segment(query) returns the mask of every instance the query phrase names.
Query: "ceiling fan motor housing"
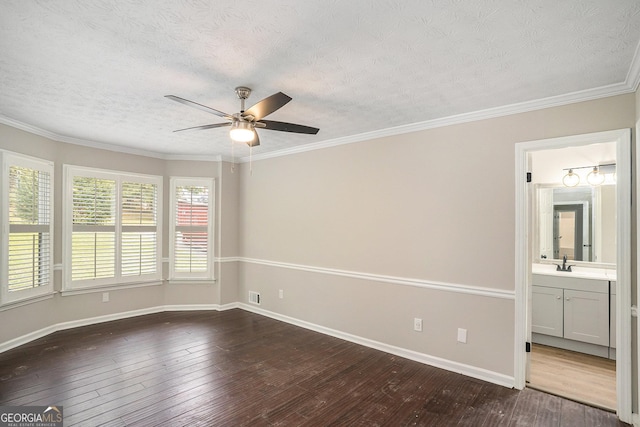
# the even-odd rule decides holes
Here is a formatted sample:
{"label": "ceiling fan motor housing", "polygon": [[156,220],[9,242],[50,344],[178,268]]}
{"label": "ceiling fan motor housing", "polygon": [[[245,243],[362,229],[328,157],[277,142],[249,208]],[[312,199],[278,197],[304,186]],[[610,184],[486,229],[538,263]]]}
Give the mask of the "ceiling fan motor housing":
{"label": "ceiling fan motor housing", "polygon": [[235,91],[239,99],[243,100],[247,99],[250,95],[251,93],[251,89],[249,88],[240,86],[235,88]]}
{"label": "ceiling fan motor housing", "polygon": [[251,93],[251,89],[246,87],[240,86],[235,88],[236,95],[237,95],[241,102],[241,113],[244,113],[245,109],[245,100],[249,97]]}

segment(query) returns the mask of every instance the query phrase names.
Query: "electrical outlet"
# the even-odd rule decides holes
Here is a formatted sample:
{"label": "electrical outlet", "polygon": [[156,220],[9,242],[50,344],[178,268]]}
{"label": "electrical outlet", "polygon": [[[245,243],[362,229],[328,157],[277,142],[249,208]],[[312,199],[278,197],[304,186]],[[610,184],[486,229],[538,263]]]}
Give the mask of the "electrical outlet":
{"label": "electrical outlet", "polygon": [[104,303],[109,302],[110,298],[109,300],[109,293],[107,292],[103,292],[102,295],[102,302]]}
{"label": "electrical outlet", "polygon": [[414,331],[418,331],[421,332],[422,330],[422,319],[420,318],[414,318]]}
{"label": "electrical outlet", "polygon": [[462,328],[458,328],[457,341],[460,343],[466,343],[467,341],[467,330]]}
{"label": "electrical outlet", "polygon": [[280,299],[283,299],[284,297],[284,293],[283,289],[280,289],[278,294]]}

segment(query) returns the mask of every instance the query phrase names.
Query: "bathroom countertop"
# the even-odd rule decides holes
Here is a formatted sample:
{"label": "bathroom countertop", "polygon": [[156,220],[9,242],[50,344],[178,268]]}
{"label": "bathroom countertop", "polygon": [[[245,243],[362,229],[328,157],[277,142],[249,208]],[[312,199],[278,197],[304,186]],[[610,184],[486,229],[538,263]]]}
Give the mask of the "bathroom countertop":
{"label": "bathroom countertop", "polygon": [[570,277],[588,279],[597,280],[616,281],[616,269],[611,269],[597,268],[577,266],[573,266],[571,272],[557,271],[555,264],[532,264],[532,273],[534,274],[549,275],[563,277]]}

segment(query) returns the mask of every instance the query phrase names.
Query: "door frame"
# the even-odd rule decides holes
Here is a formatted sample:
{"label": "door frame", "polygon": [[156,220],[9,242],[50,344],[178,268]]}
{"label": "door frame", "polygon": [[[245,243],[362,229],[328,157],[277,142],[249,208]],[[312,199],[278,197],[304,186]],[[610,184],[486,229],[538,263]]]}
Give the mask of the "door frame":
{"label": "door frame", "polygon": [[515,316],[514,359],[514,386],[518,389],[524,389],[526,385],[527,363],[528,355],[524,348],[531,335],[531,314],[529,304],[531,289],[531,271],[533,244],[533,237],[531,231],[531,185],[526,179],[529,168],[529,152],[609,142],[616,142],[616,169],[617,181],[616,185],[617,215],[616,231],[617,257],[616,267],[617,277],[617,290],[616,376],[617,415],[623,422],[632,423],[632,406],[631,291],[631,128],[616,130],[540,140],[520,142],[515,144],[515,199],[516,203],[515,258]]}

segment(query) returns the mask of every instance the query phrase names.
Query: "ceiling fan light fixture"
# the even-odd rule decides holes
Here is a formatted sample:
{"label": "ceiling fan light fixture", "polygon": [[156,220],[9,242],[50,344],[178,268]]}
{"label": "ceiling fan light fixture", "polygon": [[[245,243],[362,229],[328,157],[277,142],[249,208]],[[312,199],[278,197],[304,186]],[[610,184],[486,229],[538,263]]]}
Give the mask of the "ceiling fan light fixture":
{"label": "ceiling fan light fixture", "polygon": [[252,141],[254,138],[254,130],[252,125],[250,122],[240,121],[239,120],[233,122],[229,133],[231,138],[234,142],[245,143]]}

